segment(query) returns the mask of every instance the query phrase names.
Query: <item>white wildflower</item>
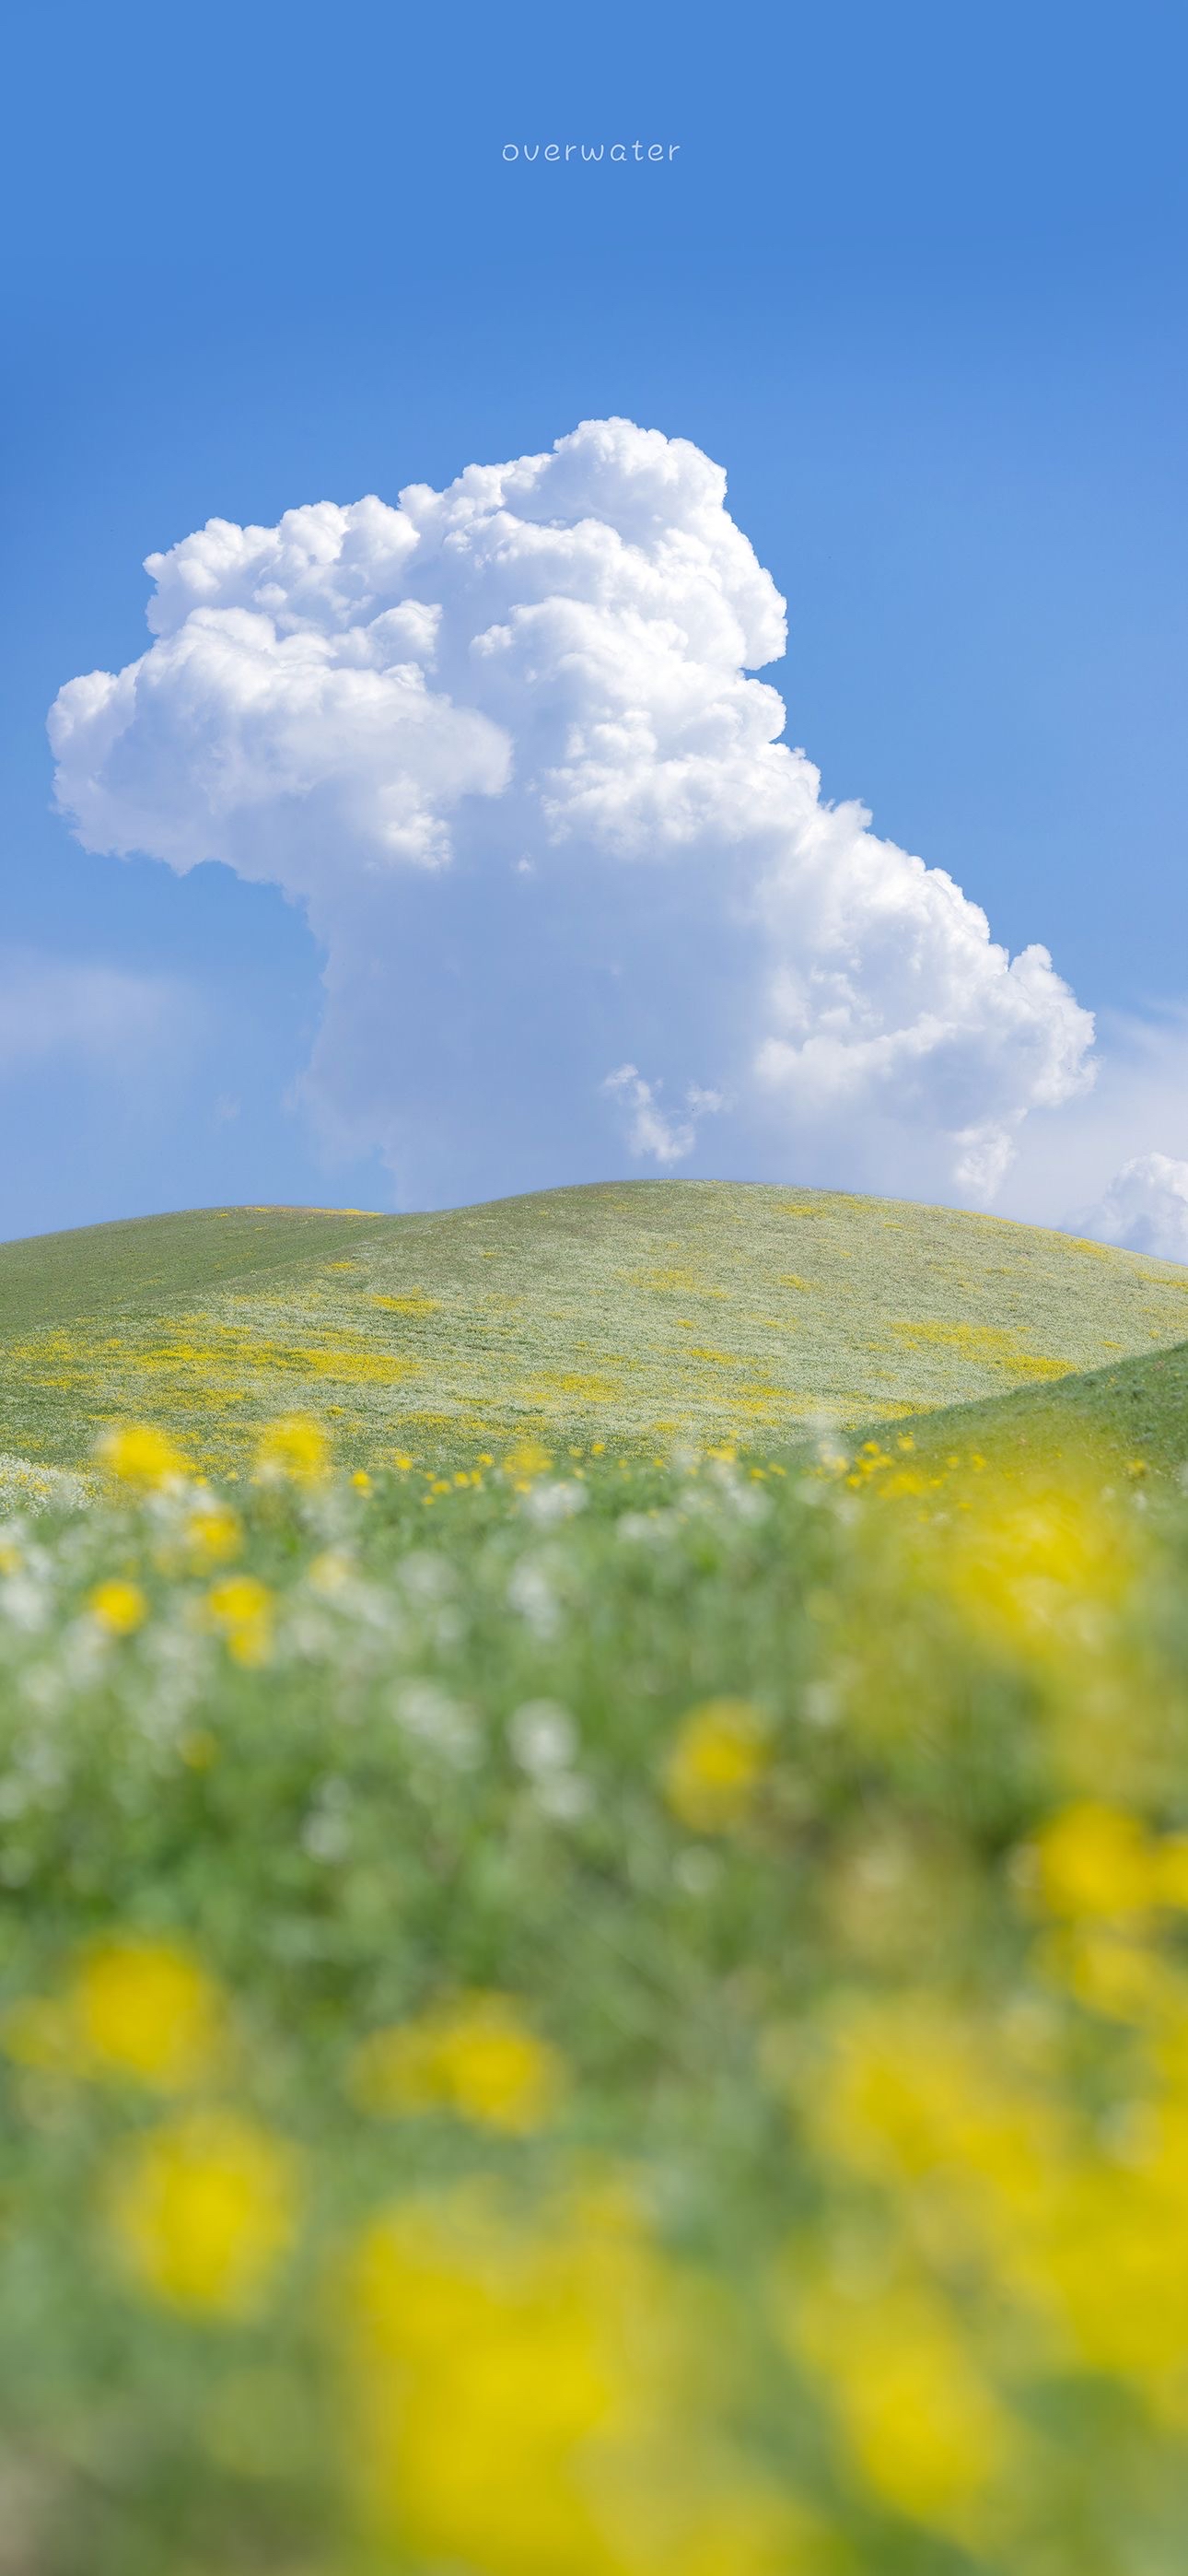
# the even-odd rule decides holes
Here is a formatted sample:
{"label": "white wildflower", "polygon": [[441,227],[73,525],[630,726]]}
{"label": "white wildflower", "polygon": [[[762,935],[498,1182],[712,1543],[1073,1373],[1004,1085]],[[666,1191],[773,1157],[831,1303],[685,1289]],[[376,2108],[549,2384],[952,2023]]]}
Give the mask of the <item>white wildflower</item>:
{"label": "white wildflower", "polygon": [[555,1635],[561,1623],[561,1610],[547,1567],[539,1560],[525,1557],[514,1568],[508,1584],[508,1600],[540,1638],[545,1639]]}
{"label": "white wildflower", "polygon": [[575,1481],[553,1481],[536,1483],[523,1499],[522,1508],[526,1516],[540,1526],[553,1526],[575,1515],[586,1507],[588,1500],[586,1489]]}
{"label": "white wildflower", "polygon": [[480,1749],[477,1714],[431,1678],[414,1678],[399,1685],[391,1702],[397,1722],[408,1735],[463,1768],[474,1762]]}
{"label": "white wildflower", "polygon": [[578,1730],[572,1714],[559,1703],[544,1698],[524,1703],[514,1711],[508,1722],[508,1736],[516,1760],[528,1774],[537,1776],[564,1771],[569,1767],[577,1750]]}

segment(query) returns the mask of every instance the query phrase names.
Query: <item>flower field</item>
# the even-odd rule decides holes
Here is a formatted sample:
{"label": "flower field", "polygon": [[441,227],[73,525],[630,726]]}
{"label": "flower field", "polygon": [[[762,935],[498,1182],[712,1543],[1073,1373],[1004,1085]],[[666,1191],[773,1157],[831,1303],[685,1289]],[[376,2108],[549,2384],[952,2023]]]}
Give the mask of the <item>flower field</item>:
{"label": "flower field", "polygon": [[525,1437],[474,1451],[464,1465],[332,1470],[320,1428],[303,1416],[266,1425],[233,1484],[193,1476],[171,1421],[107,1432],[90,1504],[52,1486],[0,1525],[0,2566],[34,2576],[796,2576],[1179,2576],[1188,2498],[1188,1506],[1137,1457],[999,1461],[966,1445],[935,1464],[906,1429],[802,1461],[713,1443],[653,1458]]}
{"label": "flower field", "polygon": [[681,1181],[646,1181],[549,1192],[440,1214],[394,1217],[328,1210],[230,1209],[148,1219],[0,1247],[0,1453],[76,1472],[105,1428],[145,1417],[168,1423],[193,1467],[222,1477],[245,1473],[262,1423],[296,1409],[326,1421],[341,1461],[373,1469],[404,1458],[461,1469],[482,1449],[526,1438],[589,1447],[598,1439],[642,1453],[682,1443],[809,1438],[823,1421],[851,1429],[1062,1380],[1183,1342],[1188,1326],[1188,1276],[1181,1267],[980,1215],[819,1192]]}

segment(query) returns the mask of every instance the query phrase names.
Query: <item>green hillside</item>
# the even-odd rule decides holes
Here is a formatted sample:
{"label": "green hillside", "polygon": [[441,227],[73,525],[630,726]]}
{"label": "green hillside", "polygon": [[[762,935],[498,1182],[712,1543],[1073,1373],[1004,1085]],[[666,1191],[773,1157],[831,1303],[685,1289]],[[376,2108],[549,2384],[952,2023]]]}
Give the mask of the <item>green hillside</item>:
{"label": "green hillside", "polygon": [[809,1190],[682,1181],[644,1181],[561,1190],[424,1216],[271,1208],[200,1211],[91,1228],[0,1247],[0,1452],[66,1468],[84,1462],[104,1426],[147,1417],[170,1427],[196,1465],[232,1472],[249,1452],[261,1421],[297,1409],[322,1418],[344,1463],[459,1457],[528,1437],[563,1446],[787,1441],[824,1419],[845,1428],[1051,1382],[1184,1340],[1188,1326],[1188,1271],[993,1217]]}
{"label": "green hillside", "polygon": [[920,1457],[942,1460],[953,1450],[983,1452],[1011,1465],[1040,1457],[1054,1462],[1088,1444],[1114,1458],[1122,1470],[1168,1476],[1188,1466],[1188,1342],[1094,1371],[1074,1374],[1048,1386],[1022,1388],[971,1404],[939,1409],[912,1427]]}

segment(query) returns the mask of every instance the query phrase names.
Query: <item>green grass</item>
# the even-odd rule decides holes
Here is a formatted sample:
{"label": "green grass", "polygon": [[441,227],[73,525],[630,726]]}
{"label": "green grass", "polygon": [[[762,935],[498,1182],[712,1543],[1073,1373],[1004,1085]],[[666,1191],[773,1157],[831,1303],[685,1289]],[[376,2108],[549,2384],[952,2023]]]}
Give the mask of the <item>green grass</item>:
{"label": "green grass", "polygon": [[[0,2565],[34,2576],[657,2576],[1179,2576],[1188,2506],[1188,1614],[1188,1504],[1173,1475],[1188,1453],[1188,1273],[1042,1231],[903,1204],[752,1187],[649,1182],[563,1192],[427,1217],[250,1208],[146,1220],[0,1248]],[[160,1425],[211,1485],[123,1456],[155,1489],[82,1480],[99,1432],[125,1421]],[[260,1428],[286,1412],[320,1417],[345,1474],[321,1475],[312,1438],[250,1466]],[[829,1468],[806,1436],[829,1421],[886,1449]]]}
{"label": "green grass", "polygon": [[1005,1396],[937,1410],[912,1427],[920,1459],[943,1461],[951,1451],[982,1451],[1006,1467],[1079,1458],[1087,1447],[1124,1470],[1167,1478],[1188,1467],[1188,1342],[1182,1345],[1067,1378],[1054,1385],[1016,1390]]}
{"label": "green grass", "polygon": [[[1188,1505],[952,1478],[940,1500],[712,1460],[665,1468],[609,1457],[555,1476],[237,1484],[234,1507],[191,1485],[0,1527],[0,2480],[7,2565],[30,2576],[680,2576],[1179,2576],[1188,2500],[1182,2354],[1188,2347],[1188,1867]],[[510,2092],[491,2089],[490,2036],[511,2047]]]}
{"label": "green grass", "polygon": [[608,1445],[638,1450],[731,1440],[772,1448],[824,1421],[851,1428],[1056,1380],[1183,1340],[1188,1319],[1188,1274],[1182,1268],[997,1219],[903,1203],[755,1185],[652,1181],[549,1192],[430,1216],[274,1209],[200,1211],[84,1230],[0,1247],[0,1452],[50,1468],[84,1466],[97,1434],[109,1424],[146,1418],[168,1427],[206,1471],[241,1473],[262,1421],[288,1410],[317,1415],[345,1464],[381,1465],[403,1454],[452,1464],[530,1436],[554,1447]]}

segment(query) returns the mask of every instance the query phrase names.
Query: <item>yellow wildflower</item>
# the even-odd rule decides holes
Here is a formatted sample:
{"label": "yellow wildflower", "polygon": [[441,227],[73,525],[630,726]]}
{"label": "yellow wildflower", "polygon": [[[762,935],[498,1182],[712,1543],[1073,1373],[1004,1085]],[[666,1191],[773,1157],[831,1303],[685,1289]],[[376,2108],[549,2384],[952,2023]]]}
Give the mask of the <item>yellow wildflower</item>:
{"label": "yellow wildflower", "polygon": [[1157,1876],[1142,1825],[1129,1813],[1091,1800],[1067,1808],[1043,1829],[1034,1846],[1038,1862],[1040,1895],[1048,1912],[1067,1917],[1117,1917],[1144,1911],[1156,1897]]}
{"label": "yellow wildflower", "polygon": [[23,1997],[5,2016],[2,2037],[6,2053],[22,2066],[84,2077],[121,2076],[167,2091],[186,2089],[204,2080],[217,2065],[224,2045],[223,2013],[219,1991],[195,1961],[170,1943],[128,1936],[98,1943],[84,1954],[64,1995]]}
{"label": "yellow wildflower", "polygon": [[325,1435],[316,1423],[304,1417],[288,1417],[273,1422],[263,1434],[257,1446],[254,1465],[257,1482],[265,1483],[290,1483],[301,1485],[317,1482],[328,1470],[328,1446]]}
{"label": "yellow wildflower", "polygon": [[1000,2247],[1022,2218],[1042,2205],[1053,2175],[1061,2170],[1068,2148],[1064,2124],[1053,2106],[1017,2073],[989,2028],[982,2029],[927,1995],[906,1994],[886,2004],[859,2005],[838,2016],[827,2055],[798,2098],[806,2126],[827,2160],[910,2194],[918,2190],[971,2245]]}
{"label": "yellow wildflower", "polygon": [[1063,2178],[1045,2213],[1045,2222],[1017,2251],[1014,2269],[1018,2283],[1061,2333],[1065,2346],[1084,2368],[1129,2379],[1183,2424],[1186,2406],[1183,2359],[1188,2337],[1188,2106],[1146,2104],[1124,2160],[1096,2153],[1084,2154]]}
{"label": "yellow wildflower", "polygon": [[185,1557],[190,1567],[199,1572],[232,1559],[240,1550],[243,1540],[242,1526],[236,1512],[226,1503],[212,1503],[195,1510],[187,1521],[184,1534]]}
{"label": "yellow wildflower", "polygon": [[187,1462],[166,1435],[149,1426],[130,1425],[107,1433],[98,1441],[96,1453],[100,1461],[117,1480],[139,1490],[152,1491],[188,1474]]}
{"label": "yellow wildflower", "polygon": [[415,2563],[465,2568],[474,2576],[783,2576],[813,2567],[806,2518],[731,2454],[706,2417],[695,2349],[675,2276],[657,2257],[620,2194],[601,2193],[519,2225],[491,2193],[473,2187],[399,2206],[365,2231],[348,2278],[346,2311],[354,2400],[350,2411],[364,2499],[379,2535]]}
{"label": "yellow wildflower", "polygon": [[147,1604],[144,1593],[134,1581],[113,1577],[102,1582],[91,1591],[87,1605],[92,1616],[107,1633],[116,1636],[127,1636],[141,1626],[147,1614]]}
{"label": "yellow wildflower", "polygon": [[365,1470],[359,1469],[353,1472],[351,1479],[352,1486],[359,1492],[364,1495],[370,1494],[373,1488],[373,1480]]}
{"label": "yellow wildflower", "polygon": [[1150,1868],[1155,1901],[1161,1905],[1176,1910],[1188,1910],[1188,1834],[1178,1833],[1165,1836],[1153,1848],[1150,1855]]}
{"label": "yellow wildflower", "polygon": [[666,1766],[664,1786],[668,1804],[681,1822],[696,1832],[724,1831],[746,1820],[758,1784],[770,1763],[765,1724],[759,1712],[747,1701],[724,1698],[704,1703],[690,1712],[683,1722]]}
{"label": "yellow wildflower", "polygon": [[520,1485],[526,1485],[535,1477],[547,1472],[552,1463],[551,1455],[538,1441],[526,1437],[508,1452],[503,1461],[505,1471]]}
{"label": "yellow wildflower", "polygon": [[211,1622],[224,1637],[229,1653],[238,1661],[250,1667],[267,1663],[271,1649],[273,1597],[268,1587],[256,1577],[242,1574],[230,1577],[213,1587],[206,1596],[206,1609]]}
{"label": "yellow wildflower", "polygon": [[358,2411],[369,2500],[381,2525],[394,2528],[416,2556],[461,2563],[490,2576],[595,2576],[613,2565],[581,2474],[581,2452],[622,2408],[628,2356],[617,2351],[595,2260],[600,2248],[520,2237],[475,2195],[456,2194],[450,2204],[410,2206],[370,2229],[361,2245],[351,2289],[363,2356],[362,2405]]}
{"label": "yellow wildflower", "polygon": [[1120,1604],[1134,1576],[1135,1536],[1094,1490],[1087,1473],[1079,1485],[1072,1477],[1058,1488],[1042,1478],[1012,1486],[1006,1483],[979,1486],[971,1507],[946,1537],[943,1571],[952,1594],[976,1626],[1019,1652],[1066,1659],[1070,1651],[1095,1644],[1108,1613]]}
{"label": "yellow wildflower", "polygon": [[214,1983],[187,1953],[165,1942],[129,1937],[105,1941],[83,1955],[68,1999],[84,2068],[126,2075],[162,2089],[186,2089],[209,2074],[220,2053],[223,2038],[221,2001]]}
{"label": "yellow wildflower", "polygon": [[353,2095],[364,2109],[377,2113],[419,2113],[442,2109],[476,2125],[524,2135],[540,2127],[552,2113],[562,2088],[561,2059],[524,2024],[511,2000],[495,1994],[477,1994],[408,2022],[372,2034],[356,2052],[349,2078]]}
{"label": "yellow wildflower", "polygon": [[158,2299],[181,2308],[230,2315],[249,2313],[259,2305],[278,2261],[292,2240],[297,2219],[294,2164],[289,2150],[260,2127],[228,2110],[193,2112],[151,2132],[125,2152],[113,2174],[106,2204],[114,2245],[133,2278]]}
{"label": "yellow wildflower", "polygon": [[[1182,2358],[1188,2343],[1188,2106],[1181,2038],[1186,2019],[1180,1981],[1159,1960],[1108,1928],[1078,1924],[1058,1937],[1070,1953],[1070,1978],[1091,2005],[1146,2029],[1152,2062],[1168,2089],[1135,2095],[1122,2133],[1104,2136],[1038,2083],[1034,2071],[1012,2069],[1000,2035],[970,2028],[921,1998],[852,2012],[839,2027],[837,2052],[801,2089],[801,2110],[826,2158],[881,2182],[917,2244],[948,2266],[956,2255],[968,2282],[972,2258],[1000,2308],[1013,2304],[1048,2367],[1072,2365],[1129,2378],[1169,2421],[1188,2418]],[[842,2374],[845,2345],[856,2356],[868,2347],[852,2320],[821,2364]],[[921,2326],[922,2347],[940,2356],[944,2342]],[[952,2361],[952,2386],[961,2388],[962,2364]],[[842,2411],[859,2402],[847,2388]]]}
{"label": "yellow wildflower", "polygon": [[869,2487],[884,2502],[925,2525],[959,2536],[971,2536],[971,2514],[987,2487],[1008,2469],[1014,2444],[1008,2420],[947,2308],[926,2285],[906,2282],[867,2285],[849,2296],[829,2280],[819,2279],[803,2292],[794,2311],[793,2338],[827,2386],[848,2444]]}
{"label": "yellow wildflower", "polygon": [[1184,2021],[1188,1994],[1173,1968],[1144,1942],[1128,1936],[1131,1926],[1114,1923],[1079,1922],[1062,1929],[1042,1945],[1039,1964],[1052,1982],[1069,1990],[1089,2011],[1142,2027],[1165,2028]]}

